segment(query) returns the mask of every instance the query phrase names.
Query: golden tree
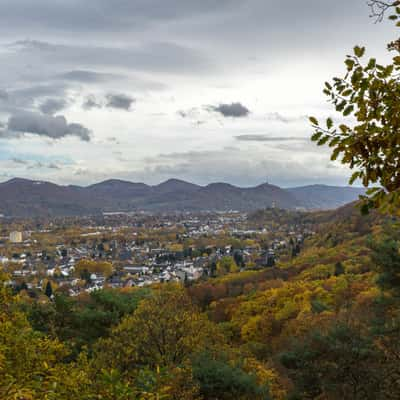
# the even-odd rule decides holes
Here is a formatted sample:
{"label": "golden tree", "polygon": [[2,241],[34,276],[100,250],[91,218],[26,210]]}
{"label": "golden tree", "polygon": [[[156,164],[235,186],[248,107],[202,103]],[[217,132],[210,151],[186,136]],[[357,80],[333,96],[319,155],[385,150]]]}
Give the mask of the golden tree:
{"label": "golden tree", "polygon": [[[344,77],[333,78],[333,82],[326,82],[324,91],[340,116],[338,124],[332,118],[328,118],[324,124],[319,122],[317,118],[311,116],[310,120],[315,131],[311,139],[321,146],[327,144],[333,149],[331,159],[335,160],[340,158],[342,163],[355,170],[350,179],[350,183],[360,180],[365,187],[369,187],[367,194],[364,198],[363,211],[367,213],[370,208],[378,208],[382,211],[396,214],[400,214],[400,80],[399,76],[400,66],[400,39],[394,41],[388,45],[388,50],[396,53],[389,65],[379,64],[375,58],[365,59],[366,48],[358,46],[354,47],[353,54],[347,56],[345,63],[347,71]],[[382,20],[384,13],[389,10],[393,9],[393,14],[389,16],[389,20],[394,20],[399,27],[400,1],[393,1],[389,2],[372,0],[369,3],[377,20]]]}

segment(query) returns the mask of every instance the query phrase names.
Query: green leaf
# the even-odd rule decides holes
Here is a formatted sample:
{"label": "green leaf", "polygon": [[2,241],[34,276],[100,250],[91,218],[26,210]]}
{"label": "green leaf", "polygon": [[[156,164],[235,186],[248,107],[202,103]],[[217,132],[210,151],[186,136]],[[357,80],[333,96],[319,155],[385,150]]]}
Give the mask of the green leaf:
{"label": "green leaf", "polygon": [[381,190],[380,188],[376,187],[371,187],[373,188],[369,188],[366,192],[367,195],[372,195]]}
{"label": "green leaf", "polygon": [[357,57],[362,58],[365,53],[365,49],[366,51],[365,47],[355,46],[354,49],[354,53]]}
{"label": "green leaf", "polygon": [[344,124],[341,124],[339,127],[339,128],[342,133],[346,133],[350,130],[348,126]]}
{"label": "green leaf", "polygon": [[311,137],[311,140],[314,141],[316,141],[320,139],[323,133],[324,132],[317,131],[319,132],[315,132]]}
{"label": "green leaf", "polygon": [[331,157],[331,161],[335,161],[338,157],[340,153],[340,149],[336,148],[332,153]]}
{"label": "green leaf", "polygon": [[318,120],[314,117],[310,117],[309,120],[311,123],[311,124],[316,125],[318,126],[319,124]]}
{"label": "green leaf", "polygon": [[347,104],[347,102],[348,101],[344,100],[336,106],[336,110],[339,112],[342,112]]}
{"label": "green leaf", "polygon": [[327,142],[330,138],[330,136],[326,136],[322,137],[318,142],[317,145],[320,146],[321,146],[327,143]]}
{"label": "green leaf", "polygon": [[340,138],[338,137],[333,138],[330,142],[329,145],[331,147],[337,146],[336,145],[340,142]]}
{"label": "green leaf", "polygon": [[350,59],[346,59],[345,63],[348,68],[349,71],[353,69],[355,63],[354,60]]}
{"label": "green leaf", "polygon": [[371,58],[368,64],[367,69],[367,70],[375,68],[376,64],[376,59],[372,58]]}
{"label": "green leaf", "polygon": [[351,177],[349,181],[349,184],[352,185],[360,176],[360,172],[358,171],[356,172],[354,172]]}
{"label": "green leaf", "polygon": [[347,107],[346,108],[343,112],[343,115],[346,116],[350,115],[353,111],[354,110],[354,106],[352,105],[351,105]]}
{"label": "green leaf", "polygon": [[326,125],[328,129],[331,129],[333,126],[333,122],[332,118],[328,118],[326,121]]}

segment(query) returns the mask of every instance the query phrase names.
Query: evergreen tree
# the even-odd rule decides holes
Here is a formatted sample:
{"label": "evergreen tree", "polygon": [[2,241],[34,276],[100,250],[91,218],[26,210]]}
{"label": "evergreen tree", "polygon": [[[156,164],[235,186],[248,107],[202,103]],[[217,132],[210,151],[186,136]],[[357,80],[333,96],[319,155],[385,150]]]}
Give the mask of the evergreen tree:
{"label": "evergreen tree", "polygon": [[53,296],[53,292],[52,287],[50,281],[48,281],[46,285],[45,292],[46,296],[49,298],[51,298]]}
{"label": "evergreen tree", "polygon": [[20,286],[18,290],[19,291],[28,290],[28,287],[25,281],[23,281]]}
{"label": "evergreen tree", "polygon": [[337,276],[339,276],[345,273],[345,270],[343,264],[341,262],[337,262],[335,265],[334,275]]}

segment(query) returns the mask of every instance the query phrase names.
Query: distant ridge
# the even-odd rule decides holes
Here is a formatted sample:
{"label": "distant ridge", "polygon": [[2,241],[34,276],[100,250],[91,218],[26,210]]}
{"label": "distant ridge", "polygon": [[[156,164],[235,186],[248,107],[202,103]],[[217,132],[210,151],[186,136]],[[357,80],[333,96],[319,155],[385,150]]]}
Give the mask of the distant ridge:
{"label": "distant ridge", "polygon": [[298,201],[303,204],[304,207],[308,209],[332,209],[337,208],[346,204],[352,202],[358,198],[358,196],[365,194],[365,190],[364,188],[332,186],[324,185],[318,184],[320,185],[311,185],[286,189],[295,196]]}
{"label": "distant ridge", "polygon": [[0,184],[0,213],[11,217],[64,216],[94,215],[112,211],[146,211],[161,212],[184,211],[224,211],[229,210],[252,211],[273,206],[286,209],[333,209],[344,205],[358,199],[359,195],[364,193],[364,189],[351,187],[344,187],[321,185],[312,185],[285,189],[266,183],[254,187],[244,188],[221,182],[202,186],[176,179],[171,179],[153,186],[142,183],[137,183],[116,179],[111,179],[84,187],[72,185],[59,185],[48,182],[14,178],[6,182]]}

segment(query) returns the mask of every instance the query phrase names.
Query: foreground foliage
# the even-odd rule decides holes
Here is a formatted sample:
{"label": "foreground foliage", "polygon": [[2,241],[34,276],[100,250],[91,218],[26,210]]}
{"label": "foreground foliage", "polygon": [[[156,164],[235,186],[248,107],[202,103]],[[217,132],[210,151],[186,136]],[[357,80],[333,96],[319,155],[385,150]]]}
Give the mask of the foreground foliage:
{"label": "foreground foliage", "polygon": [[22,289],[17,296],[7,289],[7,276],[1,276],[0,316],[0,399],[185,399],[190,400],[245,399],[397,399],[400,393],[400,272],[400,238],[398,221],[374,214],[364,217],[352,206],[327,214],[308,214],[318,228],[317,235],[309,239],[300,255],[262,271],[228,272],[188,287],[166,284],[147,289],[103,290],[76,298],[65,297],[58,293],[51,299],[44,295],[31,300]]}

